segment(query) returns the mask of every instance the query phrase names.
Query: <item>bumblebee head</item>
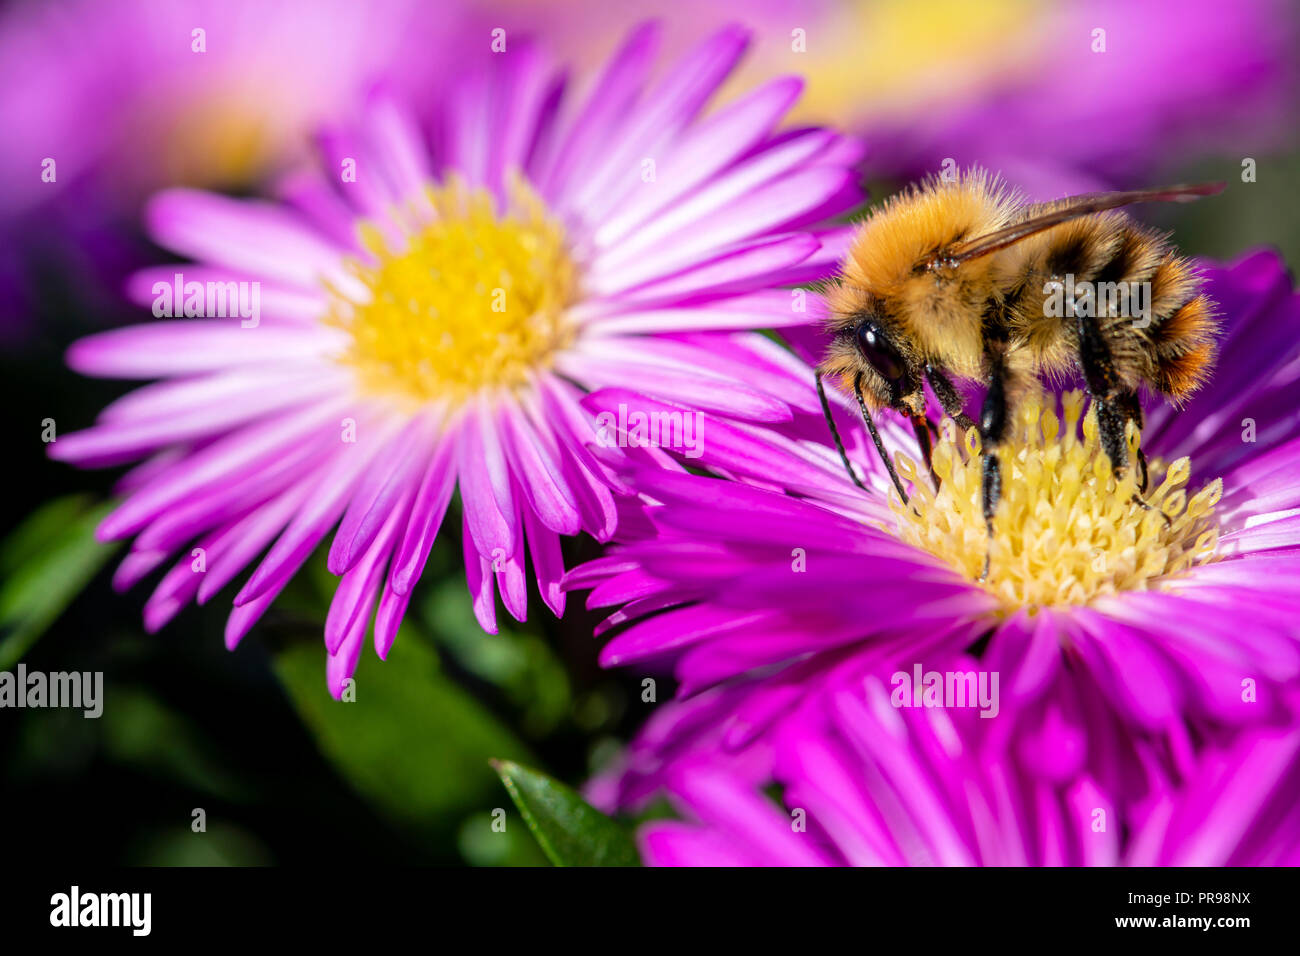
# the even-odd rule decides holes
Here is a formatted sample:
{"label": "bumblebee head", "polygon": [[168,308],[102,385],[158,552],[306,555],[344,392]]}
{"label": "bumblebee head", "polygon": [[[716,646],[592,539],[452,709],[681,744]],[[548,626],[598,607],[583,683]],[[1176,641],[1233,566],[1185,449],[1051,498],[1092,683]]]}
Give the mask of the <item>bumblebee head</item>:
{"label": "bumblebee head", "polygon": [[851,392],[857,386],[870,409],[877,409],[882,407],[903,410],[906,398],[914,391],[917,378],[914,361],[909,357],[912,351],[894,326],[886,319],[872,312],[860,312],[845,317],[836,325],[822,370],[825,374],[837,376]]}

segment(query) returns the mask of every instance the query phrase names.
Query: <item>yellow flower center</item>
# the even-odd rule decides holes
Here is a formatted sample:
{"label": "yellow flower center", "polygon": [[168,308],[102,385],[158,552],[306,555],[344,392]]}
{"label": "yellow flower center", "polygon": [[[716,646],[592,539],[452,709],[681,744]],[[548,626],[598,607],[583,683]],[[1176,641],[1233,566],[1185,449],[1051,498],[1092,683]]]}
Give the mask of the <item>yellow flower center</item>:
{"label": "yellow flower center", "polygon": [[340,359],[355,369],[365,391],[399,395],[419,401],[446,400],[456,404],[482,389],[521,387],[534,369],[549,365],[555,353],[573,341],[574,329],[565,312],[576,295],[577,270],[567,250],[563,228],[550,218],[542,201],[520,181],[512,182],[502,215],[486,190],[472,190],[455,179],[426,191],[430,207],[414,212],[400,242],[394,243],[372,224],[361,225],[361,241],[372,260],[348,262],[348,270],[365,286],[368,295],[351,298],[331,285],[332,303],[325,322],[349,331],[352,343]]}
{"label": "yellow flower center", "polygon": [[[901,538],[939,557],[973,580],[980,580],[987,553],[990,570],[981,585],[999,600],[1006,614],[1023,607],[1081,605],[1101,595],[1160,587],[1161,582],[1213,557],[1219,540],[1214,508],[1222,494],[1222,480],[1214,479],[1188,500],[1189,458],[1180,458],[1165,468],[1159,461],[1150,462],[1150,487],[1145,508],[1137,501],[1136,468],[1130,467],[1117,479],[1099,441],[1095,413],[1091,408],[1083,421],[1082,440],[1077,436],[1084,395],[1076,390],[1063,395],[1064,423],[1039,395],[1028,396],[1017,409],[1009,434],[998,453],[1003,485],[990,539],[982,513],[980,443],[975,428],[960,437],[954,422],[945,420],[933,453],[934,470],[941,480],[938,494],[909,458],[898,455],[899,470],[916,488],[907,507],[890,495]],[[1136,461],[1138,430],[1128,428],[1130,459]]]}

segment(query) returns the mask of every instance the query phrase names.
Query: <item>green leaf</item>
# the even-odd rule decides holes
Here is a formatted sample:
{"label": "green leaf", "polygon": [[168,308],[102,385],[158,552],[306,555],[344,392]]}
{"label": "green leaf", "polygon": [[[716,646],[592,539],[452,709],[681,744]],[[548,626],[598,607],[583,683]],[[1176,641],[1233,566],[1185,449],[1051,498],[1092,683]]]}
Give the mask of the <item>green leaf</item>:
{"label": "green leaf", "polygon": [[528,749],[473,697],[440,671],[439,661],[427,642],[405,624],[385,662],[365,652],[355,675],[355,701],[335,701],[325,689],[326,654],[319,641],[298,643],[276,656],[275,670],[323,755],[373,808],[408,831],[432,838],[446,837],[466,814],[479,811],[499,792],[486,759],[500,751],[527,759]]}
{"label": "green leaf", "polygon": [[639,866],[640,862],[634,843],[623,827],[591,806],[574,790],[546,775],[508,760],[492,760],[492,765],[548,858],[557,866]]}
{"label": "green leaf", "polygon": [[31,647],[97,573],[119,545],[105,544],[94,539],[94,530],[115,504],[110,501],[93,506],[88,496],[74,495],[47,502],[30,515],[0,546],[0,636],[0,670],[9,670]]}

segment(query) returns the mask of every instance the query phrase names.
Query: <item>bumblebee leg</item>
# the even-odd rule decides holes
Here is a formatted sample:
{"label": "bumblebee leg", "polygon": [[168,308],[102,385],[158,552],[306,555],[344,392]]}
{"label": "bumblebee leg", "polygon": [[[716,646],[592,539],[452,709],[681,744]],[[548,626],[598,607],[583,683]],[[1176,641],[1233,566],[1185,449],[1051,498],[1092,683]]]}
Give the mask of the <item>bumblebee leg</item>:
{"label": "bumblebee leg", "polygon": [[1149,482],[1149,471],[1147,459],[1143,450],[1139,447],[1136,454],[1139,477],[1139,494],[1145,494],[1148,488]]}
{"label": "bumblebee leg", "polygon": [[1111,463],[1117,476],[1127,469],[1129,462],[1125,430],[1127,419],[1110,396],[1094,396],[1097,416],[1098,434],[1101,444]]}
{"label": "bumblebee leg", "polygon": [[[1128,463],[1127,454],[1126,425],[1129,418],[1119,401],[1110,398],[1097,400],[1099,436],[1103,447],[1109,456],[1113,466],[1117,460],[1121,462],[1120,466],[1115,468],[1117,478]],[[1130,499],[1142,509],[1159,513],[1167,525],[1172,525],[1172,519],[1161,510],[1155,508],[1143,499],[1147,482],[1147,466],[1145,458],[1139,447],[1137,458],[1139,489]]]}
{"label": "bumblebee leg", "polygon": [[[930,382],[930,387],[944,410],[944,414],[957,423],[964,433],[967,428],[975,428],[975,420],[966,414],[966,408],[962,406],[962,397],[939,365],[926,363],[926,380]],[[988,576],[988,555],[984,554],[984,575]],[[939,477],[935,476],[935,488],[939,488]],[[931,467],[930,474],[935,475],[935,471]],[[939,434],[936,428],[935,435]]]}
{"label": "bumblebee leg", "polygon": [[885,449],[863,398],[861,388],[861,373],[854,380],[854,390],[864,422],[873,441],[879,456],[884,464],[903,503],[907,504],[909,500],[894,466]]}
{"label": "bumblebee leg", "polygon": [[924,415],[911,414],[909,417],[919,445],[925,465],[930,474],[935,491],[937,492],[940,484],[940,480],[934,470],[932,462],[932,447],[929,427],[930,423]]}
{"label": "bumblebee leg", "polygon": [[995,453],[985,452],[982,457],[982,504],[986,527],[986,549],[983,567],[979,580],[983,583],[988,577],[990,569],[993,533],[993,520],[1001,492],[1001,478],[999,461]]}
{"label": "bumblebee leg", "polygon": [[961,397],[941,367],[928,363],[925,370],[927,378],[936,397],[939,401],[945,413],[954,420],[963,431],[975,426],[975,422],[965,413]]}
{"label": "bumblebee leg", "polygon": [[1005,434],[1008,415],[1007,405],[1006,370],[1002,355],[990,355],[990,368],[989,386],[982,406],[979,427],[981,437],[982,499],[982,509],[987,531],[987,542],[984,566],[979,581],[987,580],[990,567],[993,532],[993,521],[1001,493],[1001,478],[1000,467],[996,452]]}
{"label": "bumblebee leg", "polygon": [[820,372],[815,372],[816,386],[825,419],[833,436],[835,444],[849,477],[860,488],[865,491],[870,491],[858,477],[848,457],[840,435],[833,419],[832,413]]}
{"label": "bumblebee leg", "polygon": [[[1126,424],[1132,418],[1141,428],[1141,410],[1134,392],[1121,382],[1115,370],[1109,349],[1096,322],[1084,316],[1077,318],[1078,344],[1078,359],[1090,394],[1096,406],[1099,438],[1117,477],[1121,476],[1129,466]],[[1155,510],[1142,497],[1147,485],[1147,465],[1145,456],[1138,450],[1139,491],[1131,499],[1144,510]],[[1172,523],[1168,516],[1159,511],[1167,524]]]}
{"label": "bumblebee leg", "polygon": [[1100,440],[1115,472],[1120,475],[1128,465],[1127,445],[1124,433],[1125,415],[1118,405],[1118,398],[1128,390],[1120,380],[1114,366],[1109,347],[1097,322],[1089,316],[1078,315],[1076,321],[1078,363],[1083,373],[1089,394],[1095,403]]}

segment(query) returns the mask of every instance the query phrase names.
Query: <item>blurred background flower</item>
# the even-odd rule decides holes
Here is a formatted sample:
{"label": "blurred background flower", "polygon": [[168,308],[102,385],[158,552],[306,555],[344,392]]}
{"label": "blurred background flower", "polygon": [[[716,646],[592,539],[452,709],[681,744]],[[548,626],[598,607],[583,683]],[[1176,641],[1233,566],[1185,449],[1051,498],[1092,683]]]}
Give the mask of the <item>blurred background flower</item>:
{"label": "blurred background flower", "polygon": [[355,112],[367,84],[380,78],[421,106],[436,101],[446,59],[469,23],[465,5],[456,0],[431,5],[413,0],[384,0],[360,5],[343,0],[258,2],[254,0],[39,0],[9,4],[0,17],[0,124],[7,142],[0,156],[0,236],[4,236],[0,278],[10,282],[0,311],[0,334],[31,333],[40,302],[31,285],[34,271],[59,268],[77,275],[78,306],[111,304],[125,269],[144,255],[136,227],[140,203],[154,190],[171,185],[203,186],[243,192],[253,190],[309,153],[312,135],[321,123]]}
{"label": "blurred background flower", "polygon": [[1294,18],[1281,0],[1250,0],[1230,5],[1214,0],[1128,2],[1124,0],[998,0],[974,3],[959,0],[760,0],[737,11],[734,4],[712,0],[635,0],[615,6],[588,0],[557,0],[546,5],[500,0],[490,6],[501,23],[543,30],[575,58],[590,57],[625,17],[659,11],[669,16],[678,44],[703,26],[740,15],[756,32],[755,52],[732,92],[759,77],[789,73],[805,76],[808,91],[792,120],[843,125],[862,135],[871,149],[863,166],[874,179],[902,183],[941,170],[949,158],[961,169],[977,164],[992,168],[1039,199],[1116,184],[1126,189],[1182,166],[1193,156],[1257,156],[1285,143],[1285,122],[1295,89]]}
{"label": "blurred background flower", "polygon": [[[599,618],[571,600],[561,620],[534,614],[525,625],[498,614],[498,635],[485,640],[464,584],[465,561],[456,533],[435,540],[388,664],[362,659],[355,703],[334,704],[320,681],[320,631],[337,584],[322,548],[309,556],[260,623],[261,639],[226,654],[223,612],[185,607],[167,636],[148,636],[139,623],[146,597],[113,595],[109,563],[118,549],[92,538],[115,488],[113,473],[81,473],[49,461],[39,435],[85,423],[122,394],[121,385],[77,377],[63,365],[64,349],[82,334],[142,317],[119,293],[131,270],[162,258],[141,230],[141,204],[159,188],[196,185],[243,197],[270,192],[311,153],[314,128],[347,120],[378,83],[411,102],[420,117],[457,104],[442,83],[488,52],[496,28],[507,30],[510,51],[541,49],[572,67],[569,103],[585,102],[600,65],[645,15],[662,16],[666,39],[649,81],[671,77],[670,62],[726,22],[738,20],[755,35],[750,54],[703,117],[777,76],[798,75],[806,89],[787,127],[820,124],[861,135],[868,147],[859,167],[879,199],[913,176],[981,162],[1039,193],[1195,179],[1229,179],[1224,201],[1142,212],[1189,253],[1229,260],[1260,244],[1276,244],[1291,263],[1300,258],[1295,107],[1295,7],[1280,0],[1078,3],[767,0],[738,6],[713,0],[381,2],[18,0],[0,10],[0,113],[7,145],[0,157],[0,369],[4,403],[18,427],[0,522],[0,669],[103,670],[107,697],[102,720],[63,710],[0,710],[0,783],[7,805],[23,807],[26,825],[10,836],[10,850],[134,864],[336,862],[341,844],[355,863],[430,862],[487,865],[546,862],[517,816],[504,833],[492,828],[492,811],[507,804],[487,758],[520,760],[574,783],[612,766],[625,740],[638,739],[627,759],[657,752],[656,735],[726,734],[708,691],[677,706],[671,673],[646,665],[604,672],[597,664]],[[1190,821],[1205,806],[1222,811],[1197,836],[1229,846],[1250,811],[1287,820],[1273,787],[1258,788],[1259,802],[1177,799]],[[743,754],[741,787],[772,777],[771,737],[757,736]],[[1245,847],[1161,858],[1253,862],[1279,858]],[[819,845],[831,860],[853,859],[854,821]],[[951,855],[990,859],[973,830],[958,823]],[[713,358],[754,368],[756,352],[719,340]],[[1224,759],[1286,782],[1286,747],[1277,746],[1278,775],[1227,750]],[[601,554],[591,537],[565,541],[566,563]],[[1291,414],[1269,405],[1259,428],[1290,429]],[[738,429],[708,437],[739,450],[753,437]],[[680,798],[675,812],[712,826],[703,807]],[[936,828],[966,812],[956,804],[927,818]],[[783,367],[768,352],[761,370],[770,382]],[[665,792],[658,776],[644,775],[645,795]],[[56,160],[56,181],[41,181],[44,159]],[[206,830],[192,829],[195,808],[206,810]],[[1284,830],[1250,828],[1262,840]],[[652,799],[645,814],[671,812]],[[1197,779],[1229,781],[1222,770]],[[529,602],[545,600],[529,582]]]}

